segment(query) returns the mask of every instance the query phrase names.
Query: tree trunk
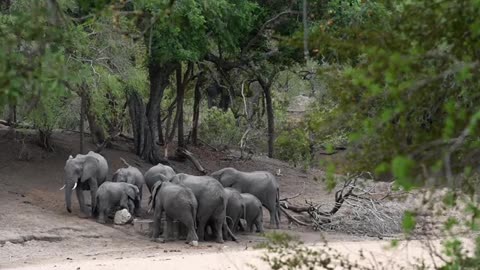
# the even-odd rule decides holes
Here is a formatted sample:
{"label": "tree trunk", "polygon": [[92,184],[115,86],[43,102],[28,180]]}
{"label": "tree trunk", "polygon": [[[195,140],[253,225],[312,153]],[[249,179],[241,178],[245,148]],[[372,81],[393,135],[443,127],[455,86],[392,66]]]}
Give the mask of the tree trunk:
{"label": "tree trunk", "polygon": [[193,111],[192,132],[192,144],[194,145],[198,145],[198,125],[200,114],[200,105],[202,96],[201,95],[201,88],[203,83],[204,75],[202,71],[198,76],[197,81],[195,86]]}
{"label": "tree trunk", "polygon": [[143,159],[153,164],[163,163],[168,165],[168,161],[160,157],[160,149],[159,145],[160,141],[161,127],[158,120],[160,116],[160,103],[163,97],[164,89],[168,86],[170,76],[175,70],[178,63],[170,62],[165,64],[149,63],[149,71],[150,89],[149,100],[146,108],[139,94],[134,91],[130,94],[130,98],[129,104],[132,121],[132,128],[134,131],[134,138],[136,153]]}
{"label": "tree trunk", "polygon": [[85,111],[89,125],[89,128],[92,138],[94,144],[103,144],[105,140],[105,132],[102,126],[99,125],[97,121],[97,117],[91,107],[91,98],[86,92],[85,95]]}
{"label": "tree trunk", "polygon": [[159,142],[160,145],[165,145],[165,140],[163,135],[163,131],[162,118],[160,113],[159,112],[157,120],[158,126]]}
{"label": "tree trunk", "polygon": [[274,140],[275,136],[274,131],[274,113],[272,100],[271,93],[271,81],[267,82],[263,80],[259,80],[260,85],[261,85],[264,92],[265,98],[265,103],[267,115],[268,135],[268,157],[273,158],[274,148]]}
{"label": "tree trunk", "polygon": [[131,90],[128,96],[129,113],[131,120],[134,143],[135,153],[140,156],[143,153],[145,145],[145,140],[147,128],[146,127],[146,114],[145,105],[143,101],[141,96],[135,91]]}
{"label": "tree trunk", "polygon": [[16,116],[16,105],[14,104],[9,104],[8,107],[8,112],[7,125],[9,126],[13,126],[15,125],[17,121]]}
{"label": "tree trunk", "polygon": [[178,127],[177,128],[178,133],[177,140],[178,142],[177,147],[179,148],[183,148],[185,147],[184,136],[184,128],[183,123],[184,125],[183,112],[184,97],[185,91],[185,85],[182,79],[182,69],[181,65],[177,68],[176,72],[177,86],[177,120]]}
{"label": "tree trunk", "polygon": [[80,148],[79,150],[80,154],[84,154],[84,131],[85,113],[85,108],[86,102],[85,95],[83,92],[80,97],[81,98],[80,115]]}

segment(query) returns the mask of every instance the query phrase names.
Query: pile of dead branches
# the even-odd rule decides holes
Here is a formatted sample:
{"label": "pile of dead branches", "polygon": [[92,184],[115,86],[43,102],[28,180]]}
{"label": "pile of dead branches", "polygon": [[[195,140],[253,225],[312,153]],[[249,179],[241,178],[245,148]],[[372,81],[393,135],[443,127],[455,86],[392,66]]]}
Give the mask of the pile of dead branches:
{"label": "pile of dead branches", "polygon": [[[305,205],[300,206],[289,203],[289,198],[282,199],[281,206],[282,211],[292,223],[304,226],[311,226],[314,230],[331,231],[379,237],[380,238],[393,235],[402,232],[401,222],[403,214],[407,208],[405,203],[401,201],[391,199],[401,194],[401,192],[393,192],[392,187],[390,183],[375,183],[370,174],[366,174],[371,178],[359,177],[362,175],[355,174],[341,177],[340,182],[344,182],[338,188],[335,193],[333,206],[329,204],[327,211],[325,205],[317,204],[310,201],[305,201]],[[296,217],[293,213],[297,213]]]}

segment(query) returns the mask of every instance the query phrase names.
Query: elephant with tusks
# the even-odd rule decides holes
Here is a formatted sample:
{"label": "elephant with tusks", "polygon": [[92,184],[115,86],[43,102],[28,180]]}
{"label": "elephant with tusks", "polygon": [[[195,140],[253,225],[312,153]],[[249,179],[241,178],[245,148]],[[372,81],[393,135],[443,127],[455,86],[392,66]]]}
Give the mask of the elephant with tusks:
{"label": "elephant with tusks", "polygon": [[89,216],[89,211],[86,206],[83,191],[90,190],[91,196],[91,214],[96,206],[96,195],[98,187],[107,180],[108,168],[108,164],[105,158],[99,154],[92,151],[90,151],[85,155],[79,154],[74,157],[70,155],[64,168],[65,174],[64,185],[60,190],[65,189],[65,199],[67,211],[71,213],[71,197],[74,189],[75,189],[81,212],[85,215]]}

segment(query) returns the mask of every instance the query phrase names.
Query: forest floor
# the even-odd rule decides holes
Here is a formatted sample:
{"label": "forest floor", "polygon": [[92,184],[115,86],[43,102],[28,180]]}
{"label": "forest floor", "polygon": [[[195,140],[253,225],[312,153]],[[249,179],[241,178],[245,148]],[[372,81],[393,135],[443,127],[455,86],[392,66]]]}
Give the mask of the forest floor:
{"label": "forest floor", "polygon": [[[32,142],[23,144],[18,135],[13,135],[6,127],[0,128],[0,268],[57,269],[90,269],[119,269],[119,263],[126,265],[145,265],[149,262],[155,262],[166,269],[191,269],[181,261],[188,257],[193,265],[204,265],[209,259],[213,264],[198,269],[247,269],[243,265],[250,262],[266,266],[258,258],[260,251],[253,249],[258,244],[266,239],[256,234],[239,234],[239,243],[227,242],[220,244],[209,242],[200,243],[199,247],[191,247],[179,242],[164,244],[151,242],[148,237],[137,233],[131,225],[120,226],[98,224],[92,219],[83,219],[78,216],[79,212],[77,199],[73,198],[73,213],[67,213],[64,203],[64,192],[59,190],[63,183],[63,168],[68,155],[78,153],[78,132],[58,132],[54,134],[55,152],[46,152]],[[281,170],[281,176],[277,177],[280,184],[281,198],[288,197],[301,192],[300,196],[289,201],[293,203],[303,203],[307,200],[328,205],[334,205],[334,194],[326,191],[321,181],[323,174],[321,170],[311,169],[306,172],[280,161],[263,157],[259,157],[246,161],[230,158],[223,152],[216,152],[206,147],[189,149],[197,156],[204,167],[210,172],[229,166],[245,171],[266,170],[275,173]],[[389,241],[380,241],[375,237],[347,234],[340,232],[323,232],[290,224],[284,216],[279,230],[295,235],[302,241],[308,244],[318,244],[326,240],[334,246],[354,248],[353,243],[374,245],[377,250]],[[145,172],[151,165],[142,161],[129,150],[128,144],[124,143],[124,150],[105,149],[102,153],[109,163],[109,178],[114,171],[123,166],[120,157]],[[192,174],[199,174],[189,162],[172,162],[176,171]],[[149,193],[145,188],[142,206],[146,208]],[[271,231],[268,225],[269,215],[265,210],[264,217],[267,231]],[[28,161],[18,160],[23,147],[23,155],[28,155]],[[86,151],[95,149],[94,144],[86,143]],[[179,263],[186,267],[180,268]]]}

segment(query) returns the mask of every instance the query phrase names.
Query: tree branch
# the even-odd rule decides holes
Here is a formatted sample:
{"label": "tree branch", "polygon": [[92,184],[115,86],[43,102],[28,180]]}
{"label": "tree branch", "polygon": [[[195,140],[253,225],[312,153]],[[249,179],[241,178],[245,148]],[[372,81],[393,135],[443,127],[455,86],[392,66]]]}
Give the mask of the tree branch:
{"label": "tree branch", "polygon": [[260,28],[257,32],[256,34],[247,44],[242,50],[242,55],[248,51],[259,39],[269,25],[275,22],[281,18],[282,16],[290,14],[299,14],[299,12],[297,11],[290,10],[286,10],[277,14],[265,22]]}

